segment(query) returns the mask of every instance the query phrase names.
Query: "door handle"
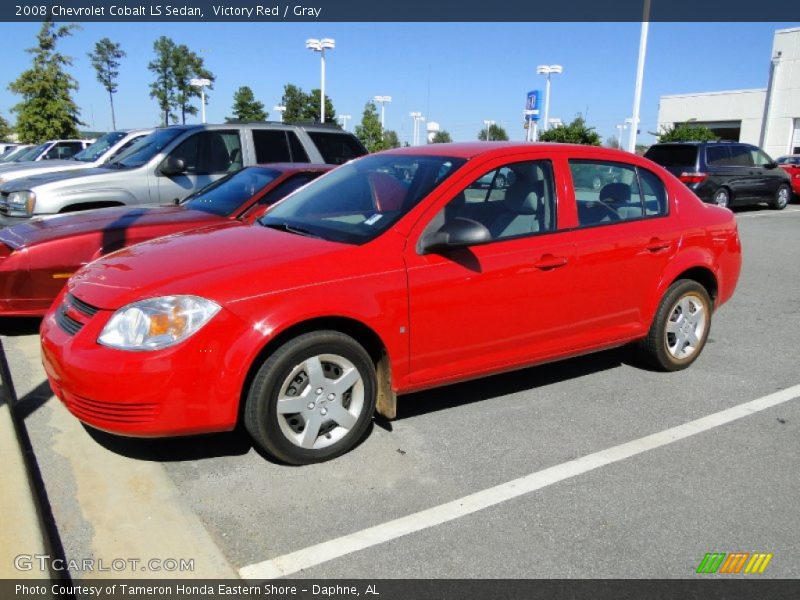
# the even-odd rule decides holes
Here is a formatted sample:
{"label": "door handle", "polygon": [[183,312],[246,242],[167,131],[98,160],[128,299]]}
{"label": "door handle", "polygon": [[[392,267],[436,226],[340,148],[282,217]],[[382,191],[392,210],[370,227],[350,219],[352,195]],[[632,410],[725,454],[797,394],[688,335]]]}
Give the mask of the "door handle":
{"label": "door handle", "polygon": [[652,238],[646,246],[647,250],[653,253],[663,251],[668,249],[672,246],[671,242],[659,239],[660,238]]}
{"label": "door handle", "polygon": [[541,270],[550,270],[565,266],[569,260],[565,257],[557,257],[550,254],[546,254],[539,259],[538,261],[534,263],[534,267]]}

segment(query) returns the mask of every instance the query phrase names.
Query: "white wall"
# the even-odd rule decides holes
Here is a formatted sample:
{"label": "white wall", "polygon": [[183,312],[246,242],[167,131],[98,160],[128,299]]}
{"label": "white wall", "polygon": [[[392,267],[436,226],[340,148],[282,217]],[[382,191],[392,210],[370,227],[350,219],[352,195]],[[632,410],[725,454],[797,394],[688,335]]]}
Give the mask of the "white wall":
{"label": "white wall", "polygon": [[769,109],[764,148],[770,156],[778,156],[789,153],[791,146],[791,140],[795,119],[800,119],[800,28],[779,30],[776,32],[773,45],[773,55],[774,67],[771,104]]}

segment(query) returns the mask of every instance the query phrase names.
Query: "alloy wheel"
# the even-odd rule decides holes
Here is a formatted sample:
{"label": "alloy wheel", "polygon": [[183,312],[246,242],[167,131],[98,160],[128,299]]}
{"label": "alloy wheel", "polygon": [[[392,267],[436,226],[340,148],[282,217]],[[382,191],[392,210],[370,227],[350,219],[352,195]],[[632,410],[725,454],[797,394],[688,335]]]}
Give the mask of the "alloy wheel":
{"label": "alloy wheel", "polygon": [[666,324],[665,334],[665,341],[668,353],[676,359],[683,360],[688,358],[694,354],[700,346],[704,336],[707,323],[707,317],[705,304],[699,296],[692,294],[687,294],[679,299],[671,311]]}

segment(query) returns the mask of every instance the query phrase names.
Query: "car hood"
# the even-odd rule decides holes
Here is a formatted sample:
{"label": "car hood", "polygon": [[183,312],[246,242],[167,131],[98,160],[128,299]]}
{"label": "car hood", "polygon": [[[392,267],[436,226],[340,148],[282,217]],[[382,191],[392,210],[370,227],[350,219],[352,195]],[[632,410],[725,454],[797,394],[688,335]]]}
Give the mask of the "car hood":
{"label": "car hood", "polygon": [[346,260],[342,255],[353,250],[353,246],[279,231],[258,225],[249,225],[236,221],[227,221],[220,224],[156,239],[123,249],[87,265],[71,278],[68,285],[71,292],[88,304],[105,309],[115,309],[141,299],[166,295],[190,294],[207,298],[225,306],[246,298],[319,283],[321,277],[328,281],[341,278],[358,263],[350,255]]}
{"label": "car hood", "polygon": [[91,168],[95,164],[78,161],[70,160],[48,160],[48,161],[28,163],[19,163],[23,166],[13,169],[6,169],[0,170],[0,179],[4,179],[9,177],[18,178],[28,177],[42,175],[51,172]]}
{"label": "car hood", "polygon": [[0,192],[6,193],[15,191],[28,190],[43,185],[81,177],[96,176],[106,176],[115,172],[114,170],[103,168],[84,168],[84,169],[50,172],[38,174],[12,180],[0,186]]}
{"label": "car hood", "polygon": [[201,225],[223,221],[223,217],[201,211],[191,210],[178,206],[145,208],[115,207],[36,218],[0,230],[0,241],[17,249],[31,246],[36,244],[93,232],[123,230],[129,231],[138,228],[166,225]]}

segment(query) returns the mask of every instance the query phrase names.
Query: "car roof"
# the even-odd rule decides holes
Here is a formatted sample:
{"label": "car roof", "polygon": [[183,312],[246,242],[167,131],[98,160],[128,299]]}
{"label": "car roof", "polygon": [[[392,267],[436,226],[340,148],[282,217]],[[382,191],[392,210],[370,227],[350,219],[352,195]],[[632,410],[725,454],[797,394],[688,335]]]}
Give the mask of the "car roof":
{"label": "car roof", "polygon": [[401,155],[445,156],[456,158],[470,159],[480,156],[495,154],[501,155],[510,151],[537,150],[545,153],[549,150],[560,151],[571,149],[579,151],[583,154],[589,153],[607,157],[612,156],[629,159],[638,157],[630,153],[606,147],[545,142],[534,143],[516,142],[468,142],[464,143],[451,143],[429,144],[418,146],[412,146],[388,150],[382,153]]}

